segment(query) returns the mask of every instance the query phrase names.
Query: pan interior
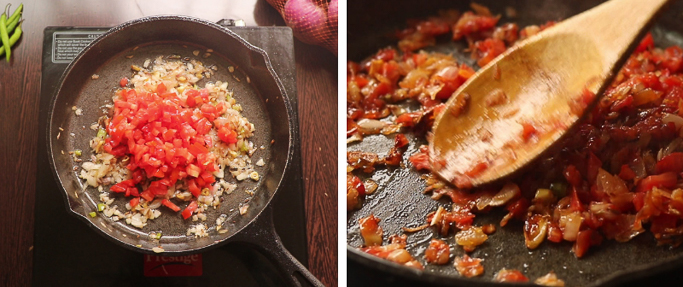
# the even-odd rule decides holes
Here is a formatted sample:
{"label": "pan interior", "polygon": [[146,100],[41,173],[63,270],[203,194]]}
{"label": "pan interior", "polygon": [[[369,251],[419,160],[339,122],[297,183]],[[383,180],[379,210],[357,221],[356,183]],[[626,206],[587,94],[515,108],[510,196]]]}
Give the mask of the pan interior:
{"label": "pan interior", "polygon": [[[127,37],[124,31],[133,29],[134,25],[112,33],[86,50],[69,68],[54,100],[49,133],[51,145],[51,155],[57,175],[67,195],[68,204],[72,211],[92,224],[95,228],[128,247],[148,253],[155,247],[161,246],[167,253],[182,253],[199,250],[225,240],[245,227],[268,205],[278,187],[289,157],[289,134],[288,109],[277,82],[268,69],[265,57],[232,38],[218,28],[206,28],[205,24],[173,20],[150,22],[144,21],[135,24],[157,32],[145,40],[122,42]],[[144,228],[138,229],[126,224],[123,220],[116,222],[104,216],[90,217],[85,215],[95,210],[99,199],[99,191],[84,184],[73,168],[79,165],[67,153],[77,149],[84,151],[81,158],[88,159],[91,154],[88,142],[97,132],[89,128],[101,116],[108,112],[104,105],[109,104],[121,78],[133,76],[131,65],[143,66],[144,60],[177,55],[199,60],[206,66],[216,65],[217,69],[210,79],[204,78],[198,84],[199,88],[209,81],[228,82],[228,89],[234,92],[234,97],[243,109],[242,113],[255,127],[255,133],[250,139],[257,148],[251,159],[253,163],[263,158],[265,165],[260,167],[254,164],[254,168],[260,175],[259,182],[249,179],[238,182],[228,173],[224,179],[228,182],[237,182],[237,189],[230,194],[223,194],[224,200],[217,209],[208,208],[205,224],[210,228],[208,237],[198,238],[186,234],[188,227],[200,223],[182,219],[179,213],[175,213],[163,207],[158,209],[164,214],[157,219],[149,220]],[[195,41],[177,41],[178,36],[166,36],[164,29],[173,29],[174,24],[181,26],[177,34],[202,31]],[[223,227],[227,232],[215,232],[215,220],[222,214],[228,215]],[[126,199],[117,196],[114,204],[123,212]],[[160,240],[151,239],[148,233],[161,231],[163,235]],[[113,44],[127,47],[116,51],[107,51]],[[83,114],[77,117],[72,109],[74,106],[83,110]],[[240,214],[239,207],[249,205],[245,214]],[[205,55],[207,49],[212,49],[211,55]],[[98,74],[98,79],[92,79],[92,74]],[[230,72],[227,67],[233,67],[234,71]],[[193,53],[199,49],[198,57]]]}
{"label": "pan interior", "polygon": [[[432,238],[442,239],[451,245],[451,258],[465,254],[461,247],[457,246],[452,235],[443,238],[432,228],[413,233],[405,233],[401,227],[416,227],[426,223],[426,215],[440,206],[450,210],[450,199],[436,201],[421,192],[426,187],[420,173],[410,169],[388,169],[377,170],[372,175],[360,179],[371,178],[380,186],[372,195],[366,195],[362,208],[348,213],[347,220],[347,242],[352,258],[368,263],[357,254],[362,243],[357,220],[372,214],[381,219],[380,224],[384,231],[385,243],[387,237],[393,234],[408,234],[408,251],[425,266],[424,281],[446,284],[450,278],[453,285],[475,282],[490,281],[498,270],[504,268],[521,270],[531,281],[553,271],[570,286],[587,286],[605,282],[607,278],[619,274],[627,278],[623,271],[646,270],[650,272],[630,272],[629,276],[654,274],[653,266],[662,269],[664,264],[673,261],[683,262],[683,249],[657,245],[652,233],[647,232],[626,243],[618,243],[612,240],[604,240],[601,246],[591,248],[587,255],[578,260],[570,251],[572,246],[568,241],[558,244],[546,242],[534,250],[527,249],[524,242],[522,222],[512,221],[502,229],[498,224],[506,210],[497,210],[484,214],[477,214],[475,225],[494,223],[497,227],[496,232],[481,246],[468,255],[484,259],[482,263],[485,269],[483,276],[472,279],[463,279],[453,267],[452,262],[442,266],[424,264],[424,251]],[[367,1],[349,0],[348,56],[350,60],[361,61],[381,48],[396,44],[397,40],[390,35],[405,25],[407,19],[425,17],[436,14],[439,9],[469,10],[469,1],[431,1],[415,5],[411,2]],[[484,1],[476,1],[490,8],[493,14],[502,14],[499,23],[516,22],[522,27],[532,24],[542,24],[550,20],[561,20],[597,5],[602,1]],[[683,3],[677,1],[652,30],[656,45],[663,47],[682,43],[680,11],[683,11]],[[393,136],[366,136],[362,142],[348,145],[348,151],[362,151],[379,153],[380,157],[386,154],[394,144]],[[453,43],[446,40],[426,50],[453,54],[458,60],[471,66],[475,65],[468,52],[464,52],[466,43]],[[410,141],[409,149],[404,153],[403,163],[407,162],[409,156],[417,152],[420,146],[428,143],[422,138],[417,138],[410,134],[406,134]],[[381,269],[394,271],[402,276],[413,273],[399,270],[407,267],[391,264],[386,261],[370,259],[375,263],[386,265]],[[506,7],[514,8],[518,16],[512,19],[505,16]],[[390,5],[396,9],[383,9]],[[406,103],[408,109],[415,108]]]}

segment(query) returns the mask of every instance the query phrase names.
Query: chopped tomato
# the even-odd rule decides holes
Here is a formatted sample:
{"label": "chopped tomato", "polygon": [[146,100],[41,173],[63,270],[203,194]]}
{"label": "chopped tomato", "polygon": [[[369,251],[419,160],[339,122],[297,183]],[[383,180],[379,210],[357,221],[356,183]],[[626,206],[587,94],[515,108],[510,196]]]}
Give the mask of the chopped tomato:
{"label": "chopped tomato", "polygon": [[625,180],[630,180],[634,179],[636,175],[635,172],[627,165],[625,164],[621,166],[621,169],[618,176],[622,179]]}
{"label": "chopped tomato", "polygon": [[131,208],[132,208],[138,205],[140,200],[140,198],[138,197],[134,197],[134,198],[130,200],[130,204]]}
{"label": "chopped tomato", "polygon": [[496,275],[495,274],[494,281],[501,282],[527,282],[528,278],[521,273],[520,271],[516,270],[501,269]]}
{"label": "chopped tomato", "polygon": [[419,152],[411,156],[410,156],[409,160],[417,170],[430,170],[431,166],[429,158],[428,150],[428,146],[421,146]]}
{"label": "chopped tomato", "polygon": [[599,245],[602,241],[602,236],[596,231],[592,229],[587,229],[579,232],[576,241],[572,249],[576,257],[580,258],[584,256],[588,249],[592,246]]}
{"label": "chopped tomato", "polygon": [[[209,90],[189,89],[185,91],[186,100],[184,103],[177,93],[169,91],[165,84],[161,83],[154,87],[147,87],[154,92],[137,92],[131,89],[118,90],[114,102],[114,112],[106,127],[107,135],[103,147],[104,151],[118,157],[129,156],[130,161],[125,167],[131,171],[131,179],[112,186],[110,191],[123,193],[127,196],[141,197],[150,203],[155,197],[167,195],[170,186],[181,180],[186,180],[192,194],[197,197],[203,188],[210,187],[216,180],[212,172],[220,170],[215,157],[208,149],[214,144],[209,132],[215,127],[221,140],[230,143],[237,143],[237,133],[226,123],[218,119],[227,108],[221,104],[215,105],[209,104]],[[153,180],[143,191],[134,186],[146,180]],[[123,87],[128,86],[128,78],[122,78],[119,84]]]}
{"label": "chopped tomato", "polygon": [[148,202],[152,202],[154,199],[155,195],[149,190],[146,190],[141,193],[140,192],[140,196],[146,200]]}
{"label": "chopped tomato", "polygon": [[180,210],[180,208],[172,202],[171,201],[167,199],[163,199],[162,202],[163,205],[176,212]]}
{"label": "chopped tomato", "polygon": [[654,46],[654,41],[651,33],[649,31],[644,38],[641,41],[636,49],[636,53],[639,53],[653,48]]}
{"label": "chopped tomato", "polygon": [[219,128],[218,133],[219,138],[224,142],[230,144],[236,143],[238,141],[237,138],[237,134],[234,130],[230,129],[228,125],[222,126],[224,127]]}
{"label": "chopped tomato", "polygon": [[669,172],[673,172],[678,173],[683,172],[683,152],[674,152],[661,158],[661,160],[657,162],[656,167],[656,171],[659,173]]}
{"label": "chopped tomato", "polygon": [[184,219],[187,219],[192,216],[193,212],[198,208],[198,205],[196,201],[191,201],[186,208],[182,211],[182,215]]}
{"label": "chopped tomato", "polygon": [[200,195],[201,191],[196,182],[194,179],[187,179],[188,189],[195,197],[198,197]]}
{"label": "chopped tomato", "polygon": [[637,192],[645,192],[650,190],[655,187],[662,188],[660,187],[668,188],[672,188],[676,186],[677,182],[677,175],[673,172],[667,172],[657,175],[652,175],[645,178],[640,181],[636,189]]}

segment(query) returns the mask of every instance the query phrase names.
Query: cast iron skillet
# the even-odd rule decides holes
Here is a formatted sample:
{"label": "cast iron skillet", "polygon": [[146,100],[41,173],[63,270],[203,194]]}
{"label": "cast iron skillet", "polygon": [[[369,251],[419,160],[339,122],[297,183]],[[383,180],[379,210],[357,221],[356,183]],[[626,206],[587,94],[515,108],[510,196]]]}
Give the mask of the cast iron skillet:
{"label": "cast iron skillet", "polygon": [[[323,285],[283,247],[273,227],[271,210],[268,206],[278,189],[284,173],[291,163],[293,153],[292,146],[298,135],[292,114],[293,108],[287,98],[282,84],[273,70],[267,54],[221,26],[195,18],[176,16],[157,16],[134,20],[113,28],[91,43],[68,67],[52,100],[48,126],[49,157],[54,175],[62,187],[67,205],[70,211],[100,233],[120,245],[133,250],[151,254],[154,247],[162,247],[164,255],[178,255],[204,251],[230,241],[239,241],[252,244],[278,264],[290,285],[300,285],[300,279],[317,286]],[[142,66],[145,59],[154,59],[158,56],[178,55],[197,59],[208,65],[216,65],[218,69],[213,77],[201,81],[227,81],[235,99],[243,106],[243,113],[256,127],[255,135],[251,139],[258,149],[252,157],[255,162],[262,157],[266,164],[262,167],[255,166],[260,175],[259,182],[248,180],[241,182],[232,194],[226,195],[219,209],[207,211],[207,226],[215,226],[215,219],[221,214],[228,215],[223,227],[228,230],[225,234],[210,229],[210,236],[201,238],[186,235],[187,227],[198,222],[185,220],[177,213],[161,208],[162,216],[147,223],[142,230],[126,225],[124,221],[115,222],[102,215],[93,218],[87,215],[96,210],[99,192],[93,188],[86,188],[73,169],[80,164],[73,161],[67,152],[77,149],[83,150],[82,158],[88,159],[91,154],[88,142],[97,133],[88,127],[107,111],[103,106],[111,103],[111,98],[121,77],[132,75],[131,64]],[[163,235],[160,240],[150,239],[148,233],[161,231]],[[83,109],[83,115],[75,116],[72,106]],[[249,204],[246,214],[240,215],[239,206]],[[122,209],[126,199],[118,196],[116,202]],[[237,67],[233,73],[227,71],[229,66]],[[202,51],[197,57],[192,54],[195,50]],[[209,56],[204,54],[207,49],[213,49]],[[99,79],[92,79],[93,74],[99,75]],[[229,175],[225,180],[235,182]],[[253,191],[253,197],[245,191]]]}
{"label": "cast iron skillet", "polygon": [[[653,275],[658,272],[683,267],[683,249],[657,245],[651,233],[642,234],[624,245],[605,240],[598,248],[592,248],[584,258],[577,260],[570,251],[570,243],[556,244],[543,243],[538,249],[531,251],[526,248],[522,232],[522,224],[518,222],[499,229],[484,244],[469,256],[484,258],[485,273],[481,277],[470,279],[460,277],[451,262],[443,266],[424,264],[424,250],[432,237],[441,238],[430,228],[408,235],[408,251],[426,266],[423,272],[408,268],[362,253],[356,248],[362,244],[358,228],[358,219],[373,214],[382,220],[379,225],[384,229],[385,238],[393,234],[403,234],[402,226],[414,227],[424,224],[426,214],[440,206],[449,207],[448,199],[436,201],[421,193],[425,186],[420,173],[407,169],[383,169],[375,172],[372,177],[380,186],[374,194],[367,197],[360,210],[349,212],[347,218],[347,246],[349,260],[361,268],[385,274],[387,280],[400,283],[403,278],[412,282],[433,283],[448,285],[496,285],[490,282],[496,272],[503,268],[519,269],[532,281],[552,270],[570,286],[613,286],[641,277]],[[407,19],[435,15],[439,9],[453,8],[463,11],[467,10],[470,1],[423,1],[417,4],[413,1],[374,1],[348,0],[348,50],[349,60],[360,61],[384,47],[396,44],[397,40],[389,36],[397,29],[404,27]],[[576,1],[551,0],[545,1],[528,0],[506,1],[482,0],[476,2],[488,6],[492,12],[503,16],[499,23],[516,22],[522,27],[531,24],[542,24],[549,20],[561,20],[591,8],[602,2],[586,0]],[[683,19],[679,16],[683,10],[683,2],[678,1],[668,9],[652,31],[657,46],[665,47],[673,44],[683,45]],[[393,137],[372,136],[364,138],[363,142],[349,145],[348,150],[360,150],[385,154],[393,145]],[[427,50],[452,53],[461,61],[474,66],[464,43],[439,44]],[[475,220],[476,224],[493,223],[497,226],[504,213],[499,211],[488,214],[479,214]],[[404,156],[403,163],[426,141],[408,135],[411,144]],[[505,16],[505,10],[507,6],[515,8],[518,16],[512,19]],[[451,248],[451,256],[461,256],[463,252],[461,247]],[[452,234],[445,239],[451,246],[455,246]]]}

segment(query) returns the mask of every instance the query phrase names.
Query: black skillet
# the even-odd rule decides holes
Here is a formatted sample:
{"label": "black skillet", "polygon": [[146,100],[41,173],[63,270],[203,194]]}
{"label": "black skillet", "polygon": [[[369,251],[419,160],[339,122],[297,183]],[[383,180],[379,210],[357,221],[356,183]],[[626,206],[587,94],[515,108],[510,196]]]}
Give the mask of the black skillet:
{"label": "black skillet", "polygon": [[[267,54],[221,26],[195,18],[178,16],[155,16],[131,21],[111,29],[86,47],[68,67],[52,100],[48,126],[49,157],[54,175],[61,185],[69,211],[96,230],[119,245],[144,253],[154,254],[155,246],[163,249],[162,255],[179,255],[206,251],[229,241],[239,241],[253,245],[271,259],[277,262],[289,285],[309,284],[322,287],[320,282],[283,247],[273,227],[270,203],[279,188],[284,172],[291,164],[293,153],[292,147],[298,136],[293,111],[282,84],[273,70]],[[126,225],[123,221],[115,222],[100,214],[93,218],[87,214],[95,211],[99,192],[93,188],[85,188],[74,169],[79,163],[74,162],[67,152],[78,149],[83,151],[82,159],[91,157],[88,142],[96,134],[88,127],[107,111],[102,107],[110,102],[119,79],[132,76],[131,65],[142,66],[146,59],[153,59],[160,55],[195,58],[207,65],[216,65],[218,69],[212,78],[201,81],[221,81],[230,83],[228,89],[234,91],[234,97],[243,107],[243,113],[257,128],[251,140],[259,148],[252,157],[255,162],[262,157],[266,164],[255,169],[261,174],[258,182],[247,180],[238,184],[238,188],[230,195],[224,195],[225,200],[217,210],[207,211],[207,226],[215,226],[215,219],[221,214],[227,214],[227,219],[222,227],[228,231],[222,234],[211,229],[209,237],[199,238],[186,235],[187,227],[197,223],[182,219],[178,214],[162,208],[163,216],[151,221],[142,230]],[[149,233],[160,231],[163,235],[160,240],[149,238]],[[114,203],[122,207],[126,199],[119,196]],[[249,206],[245,214],[241,216],[238,208],[243,205]],[[76,116],[73,106],[82,109],[84,115]],[[235,67],[234,73],[227,70],[229,66]],[[197,57],[192,53],[197,50],[201,51]],[[227,176],[228,181],[236,181]],[[214,50],[206,55],[208,49]],[[253,196],[246,192],[253,191]]]}
{"label": "black skillet", "polygon": [[[496,285],[490,282],[496,272],[502,268],[518,269],[527,275],[532,281],[552,270],[570,286],[613,286],[623,284],[632,280],[683,267],[683,249],[657,245],[651,233],[642,234],[624,245],[607,240],[598,248],[592,248],[584,258],[577,260],[570,251],[571,243],[553,244],[543,243],[538,249],[531,251],[525,248],[521,223],[512,224],[497,230],[486,243],[470,255],[474,257],[484,258],[485,273],[480,277],[471,279],[460,277],[451,262],[444,266],[425,265],[424,273],[367,255],[356,249],[361,243],[357,220],[372,213],[381,219],[380,225],[384,230],[385,238],[392,234],[403,234],[401,227],[413,227],[424,224],[426,214],[440,206],[449,207],[447,200],[435,201],[420,192],[426,187],[419,173],[406,169],[385,169],[377,171],[372,177],[381,185],[375,194],[368,196],[360,210],[348,213],[347,220],[347,237],[349,265],[349,282],[355,284],[371,282],[370,284],[388,283],[405,286],[399,283],[420,284],[435,284],[457,286],[477,286]],[[455,8],[461,11],[467,10],[470,1],[423,1],[417,4],[413,1],[372,1],[348,0],[348,50],[349,60],[360,61],[384,47],[396,44],[397,40],[388,35],[404,26],[407,19],[425,17],[436,14],[439,9]],[[476,2],[489,7],[494,14],[501,14],[502,18],[499,23],[516,22],[522,27],[531,24],[542,24],[549,20],[565,19],[595,6],[603,1],[524,0],[510,1],[481,0]],[[683,45],[683,20],[680,16],[683,11],[683,2],[678,1],[671,6],[657,23],[653,31],[656,44],[664,47],[674,44]],[[424,250],[432,237],[441,238],[431,229],[428,229],[408,235],[408,251],[424,264]],[[348,145],[348,150],[361,150],[385,154],[393,144],[393,137],[370,136],[360,143]],[[442,39],[441,44],[428,50],[450,53],[470,65],[474,65],[467,52],[462,52],[466,46],[462,43],[447,43],[449,39]],[[495,212],[476,216],[475,223],[498,223],[504,213]],[[408,156],[416,152],[419,145],[427,143],[423,140],[409,136],[411,144],[402,161],[407,162]],[[506,17],[506,7],[513,7],[518,15],[514,18]],[[462,248],[451,248],[451,257],[463,255]],[[453,235],[443,239],[454,246]],[[373,275],[379,275],[371,278],[363,277]]]}

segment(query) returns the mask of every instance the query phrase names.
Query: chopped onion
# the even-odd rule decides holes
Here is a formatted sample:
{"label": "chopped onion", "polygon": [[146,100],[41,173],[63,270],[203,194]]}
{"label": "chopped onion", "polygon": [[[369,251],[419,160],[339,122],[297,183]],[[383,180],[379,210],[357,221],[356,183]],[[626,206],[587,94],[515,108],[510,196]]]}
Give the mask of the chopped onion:
{"label": "chopped onion", "polygon": [[440,222],[443,217],[444,212],[445,214],[445,209],[441,206],[439,206],[433,217],[432,221],[430,222],[430,226],[433,226]]}
{"label": "chopped onion", "polygon": [[560,227],[562,231],[564,240],[569,241],[575,241],[578,235],[579,230],[582,222],[582,218],[580,212],[573,212],[568,214],[561,216],[559,221]]}
{"label": "chopped onion", "polygon": [[357,124],[361,133],[366,134],[376,134],[380,132],[387,124],[387,123],[378,120],[368,119],[363,119],[357,122]]}
{"label": "chopped onion", "polygon": [[657,161],[661,160],[661,158],[671,154],[671,153],[676,152],[679,147],[680,147],[682,142],[683,142],[683,138],[678,138],[674,139],[667,147],[662,150],[661,154],[658,154]]}
{"label": "chopped onion", "polygon": [[162,200],[163,199],[155,199],[149,206],[149,208],[154,209],[159,208],[161,204]]}
{"label": "chopped onion", "polygon": [[675,114],[671,114],[667,113],[662,117],[662,122],[666,124],[670,123],[674,123],[676,127],[677,130],[679,130],[683,124],[683,117],[681,117]]}
{"label": "chopped onion", "polygon": [[404,108],[398,105],[386,105],[394,116],[399,116],[407,112]]}
{"label": "chopped onion", "polygon": [[412,228],[408,227],[402,227],[402,229],[404,232],[408,232],[411,233],[420,231],[425,229],[429,227],[429,225],[427,224],[424,225]]}
{"label": "chopped onion", "polygon": [[365,193],[368,194],[372,194],[377,190],[378,186],[378,184],[373,180],[369,179],[363,182],[363,183],[365,187]]}
{"label": "chopped onion", "polygon": [[525,221],[524,232],[526,246],[530,249],[534,249],[538,247],[543,241],[546,237],[548,229],[549,221],[549,216],[542,216],[538,214],[535,214]]}
{"label": "chopped onion", "polygon": [[387,256],[387,260],[401,264],[403,264],[412,260],[413,260],[412,256],[404,249],[397,249],[393,251]]}
{"label": "chopped onion", "polygon": [[535,284],[545,286],[562,287],[566,286],[563,280],[557,278],[556,274],[554,272],[550,271],[549,273],[544,276],[540,277],[534,281]]}
{"label": "chopped onion", "polygon": [[500,206],[504,205],[511,200],[521,195],[520,188],[514,183],[506,183],[503,187],[491,200],[489,204],[491,206]]}
{"label": "chopped onion", "polygon": [[490,205],[492,198],[493,197],[489,194],[487,193],[481,193],[476,199],[476,206],[478,210],[483,210],[488,206]]}
{"label": "chopped onion", "polygon": [[475,247],[480,245],[484,243],[488,238],[488,237],[483,231],[480,227],[473,226],[467,229],[463,230],[455,234],[455,240],[457,244],[463,246],[463,249],[467,252],[473,251]]}
{"label": "chopped onion", "polygon": [[360,230],[361,235],[363,238],[366,246],[378,246],[382,244],[382,240],[383,230],[378,224],[380,220],[373,215],[368,216],[359,220]]}

